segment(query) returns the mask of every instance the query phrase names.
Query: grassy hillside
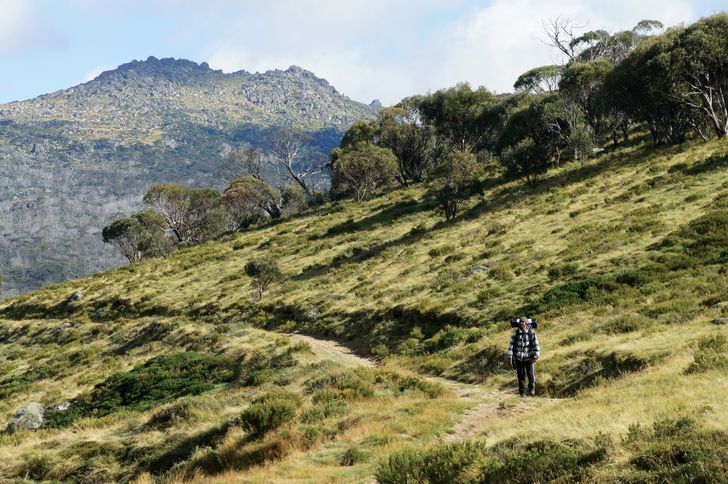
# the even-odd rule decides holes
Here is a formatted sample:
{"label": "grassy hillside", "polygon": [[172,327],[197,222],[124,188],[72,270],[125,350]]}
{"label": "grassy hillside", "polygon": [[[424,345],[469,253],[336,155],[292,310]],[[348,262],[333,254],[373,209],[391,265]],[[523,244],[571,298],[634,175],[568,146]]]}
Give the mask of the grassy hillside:
{"label": "grassy hillside", "polygon": [[[114,479],[219,475],[225,480],[300,479],[363,480],[375,473],[384,482],[409,468],[422,479],[437,480],[427,469],[448,468],[458,480],[572,480],[719,479],[728,476],[728,405],[728,348],[723,327],[712,320],[728,316],[728,145],[716,141],[656,150],[642,143],[607,151],[585,165],[564,165],[536,183],[486,181],[471,197],[461,217],[446,224],[421,186],[403,189],[362,204],[341,203],[178,252],[166,259],[147,261],[15,298],[0,304],[3,379],[0,383],[0,411],[7,420],[18,406],[34,399],[50,406],[79,397],[72,420],[58,414],[58,428],[0,437],[2,477]],[[510,330],[506,318],[523,313],[537,315],[543,355],[537,366],[539,399],[519,399],[513,395],[514,376],[502,361]],[[158,395],[151,400],[133,400],[113,382],[144,380],[147,360],[163,356],[204,361],[216,368],[194,388],[140,389],[137,393]],[[246,427],[243,409],[267,404],[254,398],[286,390],[303,397],[275,397],[293,409],[287,424],[262,436]],[[336,355],[276,334],[294,331],[336,340],[379,362],[379,367],[344,370]],[[276,258],[287,278],[254,304],[244,263],[263,256]],[[537,478],[518,475],[519,461],[537,470]],[[177,361],[161,359],[149,364],[158,372]]]}

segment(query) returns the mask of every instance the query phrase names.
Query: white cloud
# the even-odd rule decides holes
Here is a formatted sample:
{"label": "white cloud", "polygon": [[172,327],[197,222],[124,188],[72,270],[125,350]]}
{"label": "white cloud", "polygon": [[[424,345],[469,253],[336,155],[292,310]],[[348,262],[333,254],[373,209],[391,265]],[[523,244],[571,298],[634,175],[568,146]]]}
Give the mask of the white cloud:
{"label": "white cloud", "polygon": [[86,82],[90,81],[94,79],[103,72],[105,71],[114,69],[117,66],[106,64],[108,65],[101,65],[95,66],[86,72],[81,82]]}
{"label": "white cloud", "polygon": [[[471,6],[464,0],[447,2],[442,0],[388,2],[383,0],[336,2],[325,0],[284,0],[264,3],[250,0],[245,2],[245,14],[212,50],[208,60],[211,66],[228,72],[241,69],[256,71],[299,65],[327,79],[342,92],[358,100],[367,102],[376,97],[391,105],[405,96],[450,86],[465,81],[501,92],[510,91],[517,76],[531,67],[553,63],[555,52],[543,43],[543,22],[560,15],[574,18],[591,29],[601,28],[612,31],[631,28],[642,18],[655,18],[669,25],[692,21],[697,17],[688,0],[614,0],[607,2],[592,0],[494,0],[484,7]],[[428,29],[418,24],[439,13],[445,18],[452,12],[460,12],[460,17],[440,22]]]}
{"label": "white cloud", "polygon": [[3,0],[0,18],[0,55],[20,55],[37,50],[47,48],[57,48],[65,45],[65,39],[53,26],[45,14],[41,11],[29,0]]}
{"label": "white cloud", "polygon": [[544,43],[543,23],[558,16],[570,18],[587,29],[605,29],[611,31],[630,29],[640,20],[646,18],[657,18],[668,26],[694,19],[695,15],[684,0],[613,0],[607,4],[595,1],[559,0],[495,0],[488,6],[478,11],[462,22],[455,23],[447,33],[437,40],[432,50],[436,52],[429,63],[423,63],[423,68],[433,73],[420,87],[421,91],[449,86],[461,81],[467,81],[474,85],[482,85],[499,92],[510,91],[517,76],[533,67],[553,63],[559,60],[554,50]]}

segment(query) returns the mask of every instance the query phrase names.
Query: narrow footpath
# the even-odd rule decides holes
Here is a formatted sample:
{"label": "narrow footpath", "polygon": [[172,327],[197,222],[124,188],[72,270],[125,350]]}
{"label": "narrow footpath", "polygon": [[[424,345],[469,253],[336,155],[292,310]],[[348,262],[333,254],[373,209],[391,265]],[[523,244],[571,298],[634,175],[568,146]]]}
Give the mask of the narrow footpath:
{"label": "narrow footpath", "polygon": [[[550,402],[559,400],[550,398],[524,399],[516,398],[515,390],[509,392],[474,384],[470,384],[439,377],[421,374],[416,374],[421,378],[441,384],[452,391],[459,398],[472,403],[472,407],[463,412],[461,420],[453,427],[452,432],[444,437],[443,442],[453,442],[480,436],[485,432],[490,421],[496,418],[514,416],[522,412],[528,412],[546,401]],[[320,339],[297,333],[286,334],[295,341],[307,342],[315,354],[338,363],[345,368],[368,367],[376,367],[377,363],[373,360],[355,354],[348,348],[335,341]]]}

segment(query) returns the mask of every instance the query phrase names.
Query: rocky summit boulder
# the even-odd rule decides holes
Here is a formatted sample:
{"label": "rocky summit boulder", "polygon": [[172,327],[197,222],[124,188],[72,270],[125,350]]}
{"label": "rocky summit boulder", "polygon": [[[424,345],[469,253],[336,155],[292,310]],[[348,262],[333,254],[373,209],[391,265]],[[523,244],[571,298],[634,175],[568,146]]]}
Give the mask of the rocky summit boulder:
{"label": "rocky summit boulder", "polygon": [[41,427],[44,421],[44,408],[39,402],[31,402],[19,408],[15,413],[13,417],[9,422],[6,429],[6,434],[12,434],[20,431],[29,430],[35,430]]}

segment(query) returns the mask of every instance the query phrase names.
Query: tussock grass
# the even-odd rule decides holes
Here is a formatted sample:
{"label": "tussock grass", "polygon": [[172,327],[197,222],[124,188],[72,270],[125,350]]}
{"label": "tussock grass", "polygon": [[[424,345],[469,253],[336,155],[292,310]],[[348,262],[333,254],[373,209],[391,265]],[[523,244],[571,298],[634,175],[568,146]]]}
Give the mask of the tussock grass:
{"label": "tussock grass", "polygon": [[[645,451],[660,432],[651,426],[680,414],[696,421],[698,434],[728,427],[728,408],[720,397],[728,392],[722,329],[709,321],[727,315],[726,223],[727,191],[724,141],[651,149],[639,143],[609,151],[583,166],[565,165],[534,184],[483,182],[483,193],[467,200],[463,214],[450,224],[442,221],[425,195],[426,187],[411,186],[360,204],[326,205],[280,222],[179,251],[165,259],[148,260],[89,278],[56,285],[0,303],[0,413],[7,420],[15,409],[31,399],[50,406],[93,393],[93,388],[167,355],[191,352],[235,362],[231,377],[204,389],[154,401],[150,406],[121,405],[106,415],[84,414],[69,427],[0,437],[2,479],[26,474],[51,479],[203,480],[213,473],[219,480],[357,480],[372,475],[379,464],[409,441],[420,455],[428,455],[468,405],[416,373],[425,373],[475,383],[494,393],[481,397],[496,410],[477,429],[487,440],[477,472],[510,477],[510,463],[495,449],[510,442],[524,449],[539,439],[544,461],[574,463],[592,448],[598,432],[612,437],[615,447],[587,477],[606,480],[625,461],[630,467],[623,480],[637,480],[656,470],[637,462],[660,462],[667,451]],[[506,319],[526,312],[539,318],[543,355],[537,366],[539,398],[523,403],[510,397],[514,376],[502,360],[511,330]],[[262,436],[246,430],[238,419],[257,397],[281,391],[297,392],[303,402]],[[377,358],[382,369],[356,369],[268,331],[299,331],[343,342],[357,352]],[[276,259],[286,279],[253,304],[244,263],[263,256]],[[651,429],[638,447],[621,441],[636,424]],[[528,431],[513,422],[528,412]],[[465,464],[457,471],[472,477],[475,467]],[[568,447],[569,439],[582,441],[584,447]],[[694,462],[713,462],[709,455]]]}

